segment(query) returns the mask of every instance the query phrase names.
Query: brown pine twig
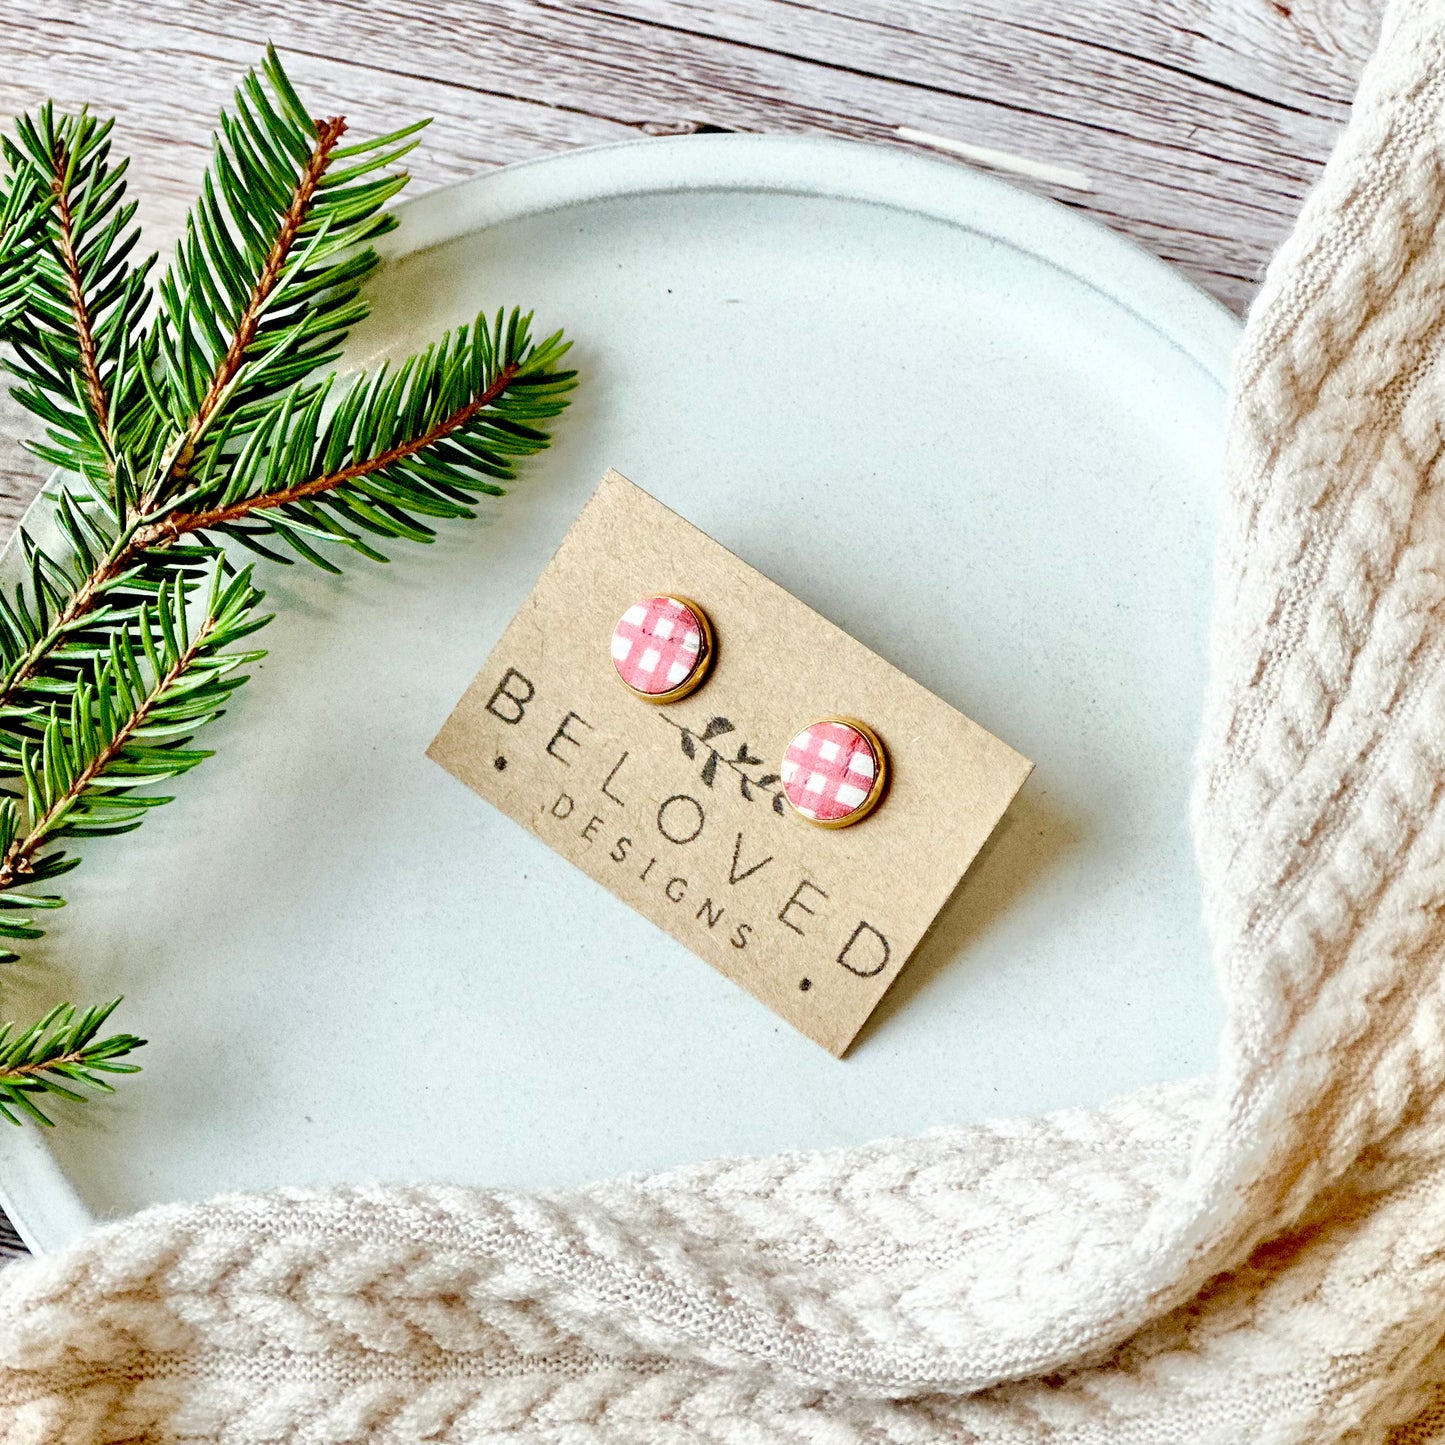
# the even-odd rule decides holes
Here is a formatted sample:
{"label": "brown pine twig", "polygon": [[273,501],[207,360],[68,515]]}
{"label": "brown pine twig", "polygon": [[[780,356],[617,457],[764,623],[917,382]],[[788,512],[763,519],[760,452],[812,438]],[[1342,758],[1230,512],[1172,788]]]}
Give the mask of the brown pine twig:
{"label": "brown pine twig", "polygon": [[502,369],[487,388],[418,437],[399,444],[365,460],[284,489],[245,498],[228,506],[197,513],[177,513],[155,523],[152,538],[141,545],[151,545],[238,521],[258,511],[274,509],[329,492],[348,483],[365,478],[421,452],[459,429],[496,401],[519,372],[519,365],[514,361]]}
{"label": "brown pine twig", "polygon": [[93,323],[85,296],[74,240],[74,223],[65,183],[70,158],[64,147],[59,147],[54,156],[54,172],[50,183],[58,218],[59,248],[75,325],[81,369],[87,397],[108,455],[112,446],[109,424],[109,405],[99,369]]}
{"label": "brown pine twig", "polygon": [[344,116],[315,121],[317,140],[291,198],[261,272],[244,307],[224,357],[216,369],[182,445],[162,485],[172,477],[185,476],[194,458],[196,447],[241,366],[256,333],[264,306],[278,283],[288,257],[307,218],[313,199],[346,126]]}
{"label": "brown pine twig", "polygon": [[32,1077],[74,1065],[85,1066],[87,1061],[85,1048],[49,1059],[39,1060],[26,1064],[0,1066],[0,1083],[19,1078]]}
{"label": "brown pine twig", "polygon": [[125,747],[137,730],[143,726],[162,696],[185,672],[208,640],[215,625],[214,617],[207,617],[193,640],[166,672],[155,681],[145,697],[107,745],[75,777],[63,795],[32,823],[27,833],[13,842],[0,860],[0,893],[23,882],[31,873],[35,856],[44,845],[56,818],[75,802]]}

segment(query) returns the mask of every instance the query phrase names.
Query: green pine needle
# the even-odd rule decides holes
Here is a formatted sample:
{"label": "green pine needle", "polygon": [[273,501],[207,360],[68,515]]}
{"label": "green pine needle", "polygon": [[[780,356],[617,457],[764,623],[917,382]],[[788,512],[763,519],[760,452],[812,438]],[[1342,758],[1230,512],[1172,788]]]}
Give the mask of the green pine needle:
{"label": "green pine needle", "polygon": [[[126,199],[126,161],[111,161],[111,122],[43,107],[0,143],[10,175],[0,187],[0,339],[11,344],[15,395],[42,426],[32,448],[64,474],[54,495],[52,542],[20,532],[21,575],[0,598],[0,949],[41,936],[35,915],[64,904],[53,884],[80,861],[72,841],[133,830],[170,796],[156,791],[209,756],[193,739],[223,709],[259,652],[239,645],[269,619],[257,613],[262,594],[231,557],[237,544],[282,562],[301,558],[336,573],[347,553],[384,561],[386,543],[431,540],[437,522],[471,517],[480,497],[501,494],[522,460],[543,449],[575,383],[560,333],[533,341],[530,315],[504,309],[446,334],[420,354],[343,381],[325,371],[367,309],[362,286],[379,262],[371,243],[396,223],[386,208],[408,179],[397,167],[425,122],[343,146],[344,119],[312,119],[270,48],[222,116],[210,166],[170,268],[153,284],[154,257],[136,260],[135,204]],[[0,1025],[0,1115],[48,1123],[34,1096],[84,1097],[77,1086],[108,1088],[99,1075],[135,1069],[115,1062],[143,1042],[129,1035],[97,1038],[114,1005],[81,1014],[65,1004],[22,1032]]]}

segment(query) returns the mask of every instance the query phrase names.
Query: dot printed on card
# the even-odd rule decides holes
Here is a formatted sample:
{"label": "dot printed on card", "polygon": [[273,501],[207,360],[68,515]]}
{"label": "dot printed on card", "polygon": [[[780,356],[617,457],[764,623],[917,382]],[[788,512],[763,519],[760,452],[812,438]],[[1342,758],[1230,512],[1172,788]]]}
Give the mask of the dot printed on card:
{"label": "dot printed on card", "polygon": [[672,702],[690,693],[702,682],[711,663],[713,648],[710,625],[703,610],[689,600],[667,595],[643,597],[629,607],[616,624],[611,639],[611,659],[619,678],[632,692],[653,702]]}
{"label": "dot printed on card", "polygon": [[795,736],[786,749],[781,766],[781,780],[785,796],[794,809],[808,821],[827,827],[841,827],[861,820],[880,800],[886,784],[887,759],[881,742],[869,727],[850,719],[832,719],[814,723]]}

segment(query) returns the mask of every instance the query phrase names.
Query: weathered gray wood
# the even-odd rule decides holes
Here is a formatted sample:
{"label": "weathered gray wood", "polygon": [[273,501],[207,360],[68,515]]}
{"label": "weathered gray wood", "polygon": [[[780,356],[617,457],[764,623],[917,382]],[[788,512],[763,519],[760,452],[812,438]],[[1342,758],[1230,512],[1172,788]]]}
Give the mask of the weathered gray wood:
{"label": "weathered gray wood", "polygon": [[[368,0],[256,0],[227,17],[228,32],[362,65],[389,46],[399,48],[415,71],[481,98],[492,93],[642,123],[704,122],[738,130],[815,130],[891,142],[896,125],[908,124],[1039,157],[1066,156],[1097,178],[1098,192],[1084,201],[1069,192],[1060,197],[1147,241],[1228,300],[1241,304],[1328,147],[1335,120],[1270,101],[1129,50],[1127,34],[1116,48],[959,15],[950,28],[932,11],[934,33],[924,37],[834,11],[771,0],[589,0],[558,7],[521,0],[494,0],[485,8],[425,10],[411,4],[380,7]],[[187,0],[160,0],[150,8],[154,24],[187,33],[197,12]]]}
{"label": "weathered gray wood", "polygon": [[[893,131],[902,124],[1089,172],[1093,192],[1051,191],[1172,261],[1231,306],[1242,308],[1329,150],[1378,27],[1381,0],[894,0],[492,0],[445,7],[414,0],[125,0],[0,0],[0,121],[51,96],[67,106],[88,102],[117,116],[116,147],[133,156],[132,184],[151,246],[172,244],[205,164],[211,127],[239,72],[273,39],[317,113],[345,113],[359,132],[383,130],[417,114],[437,117],[411,166],[418,190],[559,148],[707,126],[757,131],[822,132],[900,145]],[[17,448],[27,422],[7,398],[0,407],[0,538],[39,485],[44,468]],[[0,1229],[0,1257],[19,1246]]]}
{"label": "weathered gray wood", "polygon": [[899,32],[925,47],[991,46],[1005,29],[1013,29],[1042,48],[1074,42],[1212,83],[1230,92],[1256,97],[1287,107],[1338,120],[1352,97],[1360,67],[1373,46],[1381,8],[1368,0],[1314,0],[1300,5],[1280,0],[1158,0],[1148,5],[1132,0],[1092,0],[1087,4],[1062,4],[1055,0],[891,0],[885,7],[872,0],[789,0],[793,6],[848,17]]}
{"label": "weathered gray wood", "polygon": [[[443,121],[416,165],[422,180],[602,135],[700,122],[738,129],[812,130],[892,141],[893,127],[906,123],[1038,157],[1065,156],[1097,177],[1097,195],[1064,197],[1151,244],[1233,304],[1242,304],[1328,148],[1373,21],[1373,0],[1361,0],[1313,28],[1262,0],[1249,5],[1173,0],[1170,25],[1137,0],[1079,7],[1039,0],[1015,12],[998,0],[949,5],[842,0],[807,5],[781,0],[582,0],[566,5],[496,0],[484,7],[427,8],[412,0],[254,0],[246,6],[163,0],[138,14],[132,0],[94,0],[75,11],[18,5],[11,42],[45,59],[0,83],[0,112],[35,99],[59,71],[67,100],[106,93],[140,132],[159,217],[175,225],[197,165],[188,163],[238,64],[269,37],[296,53],[292,61],[322,103],[332,95],[360,120],[408,104],[440,112]],[[1312,64],[1320,83],[1304,84]]]}

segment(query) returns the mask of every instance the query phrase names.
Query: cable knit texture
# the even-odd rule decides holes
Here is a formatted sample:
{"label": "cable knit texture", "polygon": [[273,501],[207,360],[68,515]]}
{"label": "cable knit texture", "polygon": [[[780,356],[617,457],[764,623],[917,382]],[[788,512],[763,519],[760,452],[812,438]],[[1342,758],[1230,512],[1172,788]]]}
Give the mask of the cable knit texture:
{"label": "cable knit texture", "polygon": [[1226,1022],[1215,1079],[1143,1092],[1104,1110],[963,1128],[851,1150],[709,1164],[668,1175],[548,1194],[434,1188],[291,1192],[152,1210],[0,1276],[0,1437],[9,1445],[136,1441],[311,1444],[518,1441],[581,1445],[863,1445],[994,1442],[998,1445],[1420,1445],[1445,1436],[1445,298],[1445,0],[1397,0],[1338,149],[1262,288],[1236,359],[1211,667],[1192,818]]}

